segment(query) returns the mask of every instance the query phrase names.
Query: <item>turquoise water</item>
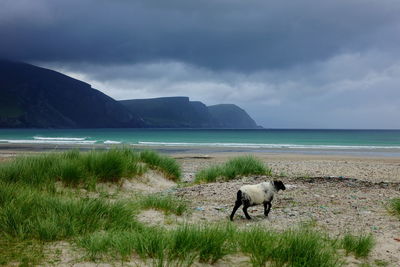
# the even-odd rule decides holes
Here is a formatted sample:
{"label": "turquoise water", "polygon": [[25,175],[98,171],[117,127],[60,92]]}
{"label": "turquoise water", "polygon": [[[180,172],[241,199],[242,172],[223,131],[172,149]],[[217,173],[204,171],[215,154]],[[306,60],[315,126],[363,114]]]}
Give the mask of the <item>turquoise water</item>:
{"label": "turquoise water", "polygon": [[124,144],[138,144],[150,146],[185,146],[218,147],[229,147],[283,149],[370,149],[383,149],[400,150],[400,130],[277,130],[269,130],[265,129],[255,130],[214,130],[192,129],[76,129],[66,130],[22,129],[0,129],[0,143],[13,144]]}

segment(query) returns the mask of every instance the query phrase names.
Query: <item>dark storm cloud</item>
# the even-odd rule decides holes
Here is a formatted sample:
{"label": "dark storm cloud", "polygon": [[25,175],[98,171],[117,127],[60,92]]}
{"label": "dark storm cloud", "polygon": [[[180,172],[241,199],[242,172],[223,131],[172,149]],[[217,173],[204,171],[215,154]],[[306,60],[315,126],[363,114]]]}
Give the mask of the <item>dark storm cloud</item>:
{"label": "dark storm cloud", "polygon": [[263,70],[250,73],[227,71],[215,71],[178,62],[166,62],[138,64],[111,65],[75,64],[71,66],[56,64],[44,65],[90,83],[94,87],[99,89],[117,99],[125,99],[183,95],[190,96],[192,100],[199,100],[209,105],[220,103],[235,103],[242,107],[260,124],[266,127],[279,128],[400,128],[400,121],[397,117],[400,112],[400,61],[390,53],[376,52],[341,54],[324,61],[305,64],[290,68],[278,70]]}
{"label": "dark storm cloud", "polygon": [[220,103],[235,103],[246,109],[257,122],[265,127],[280,128],[400,128],[400,49],[400,1],[396,0],[289,0],[199,0],[134,0],[0,0],[0,57],[30,62],[57,70],[87,82],[96,88],[117,99],[125,99],[185,95],[210,105]]}
{"label": "dark storm cloud", "polygon": [[50,61],[104,63],[132,63],[170,61],[178,61],[217,70],[231,69],[241,71],[251,71],[269,68],[283,68],[298,64],[327,59],[340,52],[359,51],[373,48],[380,49],[395,49],[400,37],[392,33],[399,25],[400,2],[393,0],[346,0],[324,1],[313,0],[291,1],[276,0],[272,1],[206,0],[202,1],[174,0],[169,1],[139,0],[135,1],[121,0],[108,1],[104,0],[3,0],[0,4],[0,57],[32,61]]}

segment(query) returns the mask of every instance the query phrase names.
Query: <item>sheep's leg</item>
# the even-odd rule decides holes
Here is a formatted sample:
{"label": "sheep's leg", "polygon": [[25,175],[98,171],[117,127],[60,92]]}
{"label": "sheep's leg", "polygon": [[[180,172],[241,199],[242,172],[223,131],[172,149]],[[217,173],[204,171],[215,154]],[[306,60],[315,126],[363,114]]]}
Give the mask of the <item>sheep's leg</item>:
{"label": "sheep's leg", "polygon": [[236,200],[235,205],[232,212],[230,216],[230,220],[233,221],[234,214],[235,214],[238,208],[242,205],[242,201],[240,200]]}
{"label": "sheep's leg", "polygon": [[251,219],[251,218],[248,213],[247,210],[249,206],[250,208],[250,204],[248,200],[246,200],[245,202],[244,200],[243,206],[244,204],[243,211],[244,213],[246,218],[249,220]]}
{"label": "sheep's leg", "polygon": [[272,205],[271,202],[264,202],[264,215],[267,216],[268,216],[269,213]]}

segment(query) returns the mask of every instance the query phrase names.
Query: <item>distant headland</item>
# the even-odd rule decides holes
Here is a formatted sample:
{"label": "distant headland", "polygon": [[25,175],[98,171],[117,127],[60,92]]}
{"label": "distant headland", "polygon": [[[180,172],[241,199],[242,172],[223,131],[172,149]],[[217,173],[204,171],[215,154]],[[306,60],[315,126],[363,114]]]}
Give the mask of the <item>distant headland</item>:
{"label": "distant headland", "polygon": [[0,60],[0,128],[212,128],[247,129],[262,128],[241,108],[233,104],[223,104],[208,106],[198,101],[190,101],[188,97],[183,96],[175,97],[166,97],[147,99],[134,99],[118,101],[93,88],[88,84],[55,71],[24,63]]}

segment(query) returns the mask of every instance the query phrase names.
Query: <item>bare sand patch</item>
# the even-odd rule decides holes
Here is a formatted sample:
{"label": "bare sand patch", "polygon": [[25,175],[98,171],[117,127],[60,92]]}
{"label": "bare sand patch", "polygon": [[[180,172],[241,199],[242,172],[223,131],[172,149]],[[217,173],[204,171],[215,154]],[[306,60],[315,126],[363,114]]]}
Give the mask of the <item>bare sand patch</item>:
{"label": "bare sand patch", "polygon": [[172,181],[167,179],[162,175],[158,172],[149,170],[143,176],[131,179],[124,179],[122,186],[123,191],[136,191],[150,193],[155,193],[163,191],[168,189],[176,185],[176,183]]}

